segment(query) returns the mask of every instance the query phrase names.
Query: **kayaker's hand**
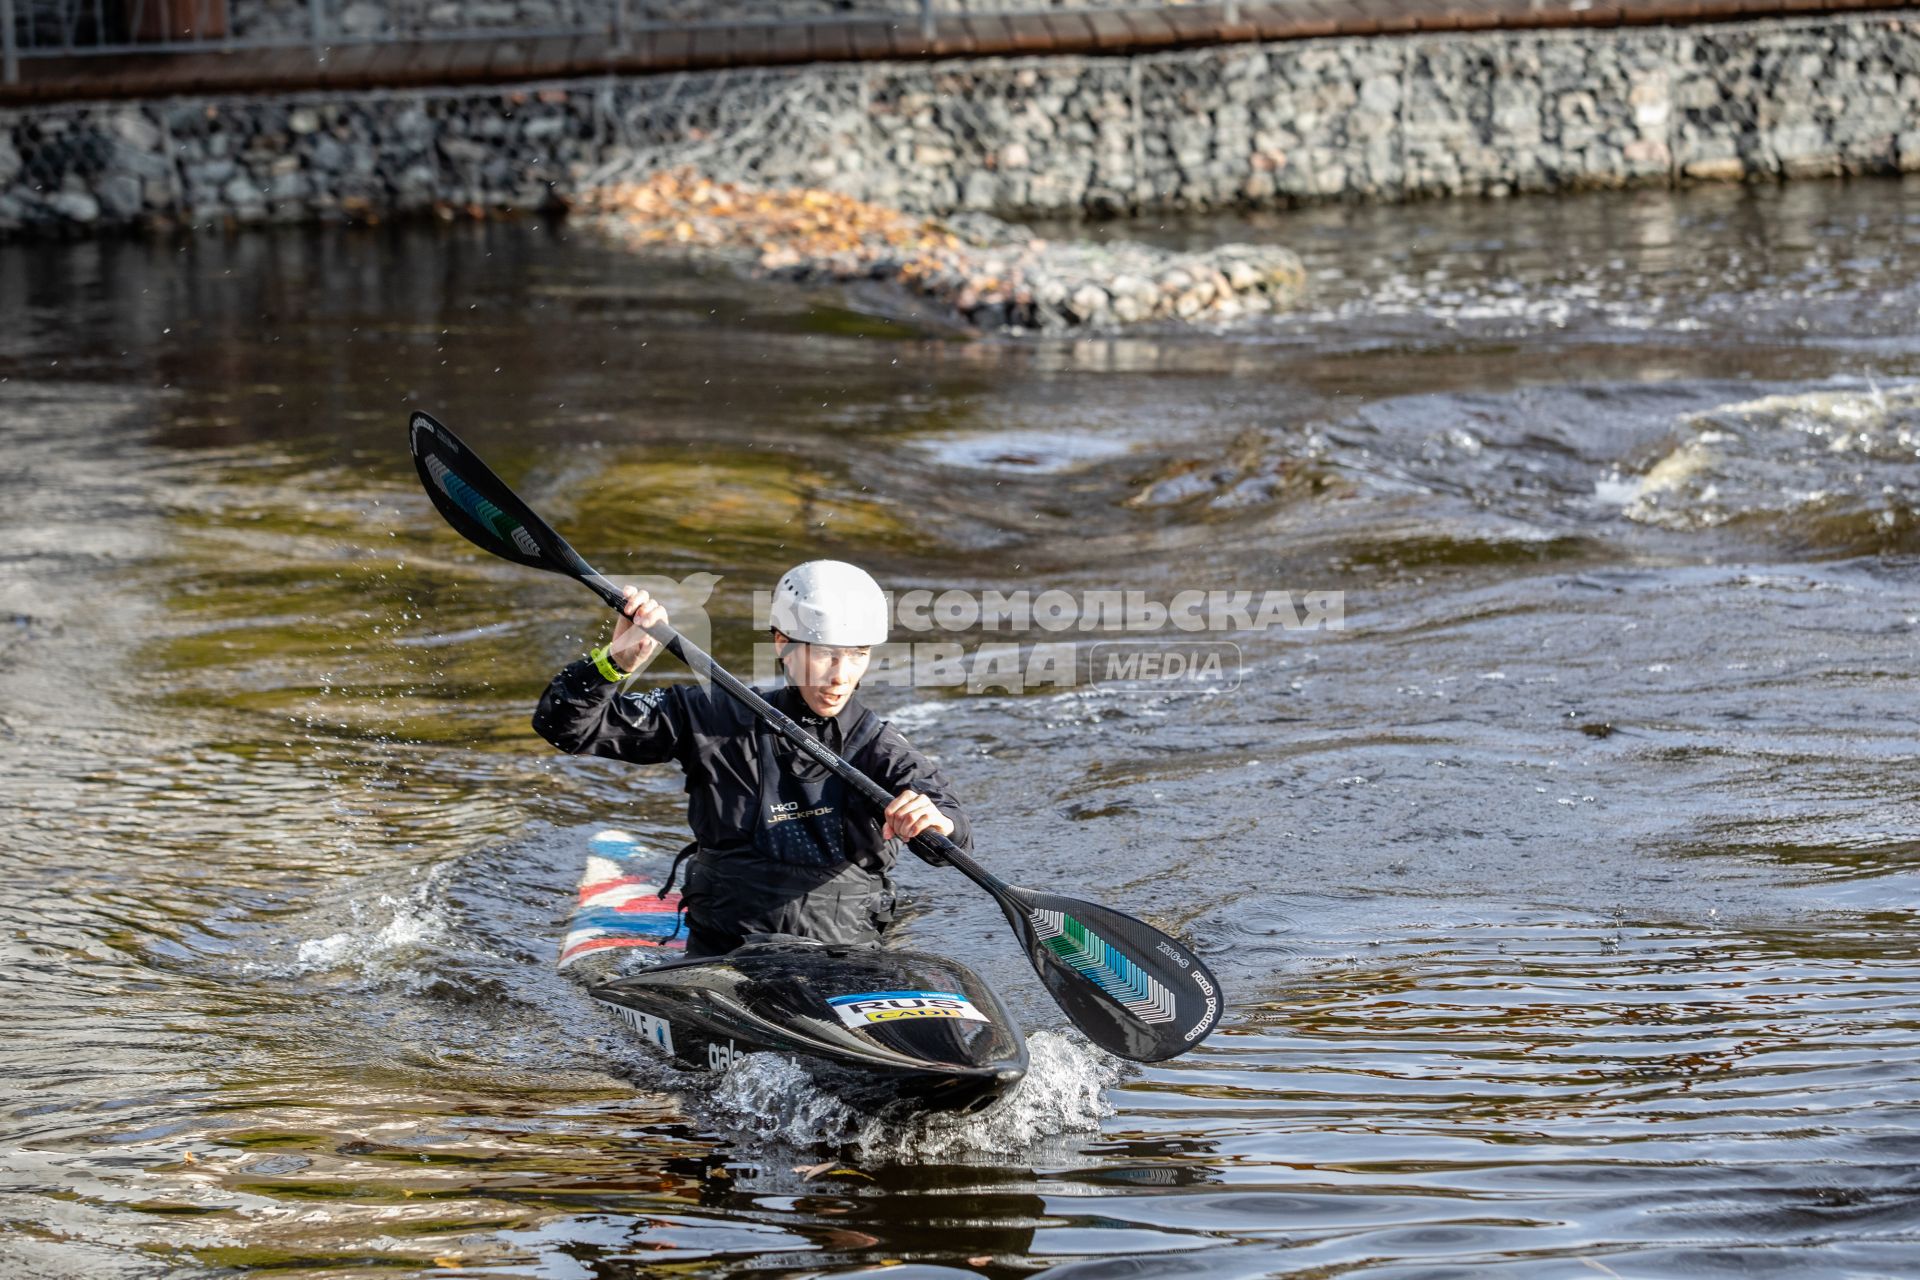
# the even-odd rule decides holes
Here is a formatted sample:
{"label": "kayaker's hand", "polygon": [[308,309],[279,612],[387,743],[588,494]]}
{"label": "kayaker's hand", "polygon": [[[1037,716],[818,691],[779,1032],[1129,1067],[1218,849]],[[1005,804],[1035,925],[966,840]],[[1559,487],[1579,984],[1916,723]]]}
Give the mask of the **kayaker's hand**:
{"label": "kayaker's hand", "polygon": [[668,620],[666,610],[645,591],[630,586],[624,589],[625,600],[608,649],[608,656],[617,667],[629,673],[638,670],[651,660],[661,646],[643,628],[663,624]]}
{"label": "kayaker's hand", "polygon": [[910,789],[902,790],[886,807],[883,838],[908,840],[927,831],[935,831],[944,836],[951,836],[955,828],[954,823],[941,812],[930,799]]}

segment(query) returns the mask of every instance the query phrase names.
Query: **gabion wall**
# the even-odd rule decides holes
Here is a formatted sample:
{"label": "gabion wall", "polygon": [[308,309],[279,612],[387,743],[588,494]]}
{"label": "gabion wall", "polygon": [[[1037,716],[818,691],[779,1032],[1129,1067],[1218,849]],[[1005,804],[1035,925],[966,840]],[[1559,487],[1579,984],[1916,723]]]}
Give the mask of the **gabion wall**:
{"label": "gabion wall", "polygon": [[1149,57],[849,65],[583,81],[510,90],[369,93],[68,106],[0,115],[0,233],[155,221],[199,224],[552,207],[580,191],[664,167],[690,165],[721,180],[819,186],[925,213],[975,209],[1016,216],[1194,210],[1330,199],[1389,200],[1642,184],[1920,170],[1920,43],[1910,20],[1869,17],[1605,32],[1341,40],[1242,46]]}

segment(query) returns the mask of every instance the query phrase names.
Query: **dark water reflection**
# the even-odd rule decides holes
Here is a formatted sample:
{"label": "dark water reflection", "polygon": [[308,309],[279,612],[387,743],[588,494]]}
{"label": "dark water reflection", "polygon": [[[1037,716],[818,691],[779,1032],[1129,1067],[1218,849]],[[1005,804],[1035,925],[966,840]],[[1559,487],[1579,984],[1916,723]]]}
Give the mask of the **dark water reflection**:
{"label": "dark water reflection", "polygon": [[[577,231],[505,226],[1,250],[0,773],[4,1269],[34,1275],[161,1275],[224,1267],[318,1274],[1020,1276],[1902,1274],[1915,1248],[1920,1069],[1915,690],[1920,186],[1879,183],[1311,213],[1242,224],[1128,229],[1155,238],[1274,236],[1303,247],[1317,283],[1308,311],[1260,330],[1033,344],[931,340],[822,296],[634,264]],[[663,1071],[550,970],[585,836],[606,823],[672,841],[681,797],[672,778],[548,754],[525,725],[537,689],[603,625],[578,587],[490,561],[451,538],[417,494],[398,428],[414,404],[454,423],[610,570],[714,574],[715,648],[749,666],[751,594],[800,557],[849,555],[898,588],[1345,590],[1346,631],[1237,633],[1246,665],[1232,691],[1152,698],[1093,688],[1010,697],[893,689],[875,697],[977,797],[981,846],[994,865],[1144,913],[1197,939],[1235,997],[1227,1027],[1188,1059],[1122,1074],[1068,1037],[978,894],[916,867],[907,937],[978,966],[1036,1033],[1036,1083],[1003,1115],[964,1130],[875,1126],[760,1061],[716,1087]]]}

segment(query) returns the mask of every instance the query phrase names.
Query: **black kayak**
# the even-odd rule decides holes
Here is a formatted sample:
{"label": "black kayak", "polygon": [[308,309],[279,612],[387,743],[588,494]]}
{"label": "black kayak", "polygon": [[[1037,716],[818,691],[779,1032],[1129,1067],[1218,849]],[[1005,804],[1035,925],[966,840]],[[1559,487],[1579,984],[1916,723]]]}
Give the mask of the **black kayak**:
{"label": "black kayak", "polygon": [[1025,1038],[988,985],[956,961],[918,952],[828,944],[777,935],[763,935],[722,956],[693,959],[678,955],[677,895],[658,896],[659,856],[620,831],[595,834],[559,962],[563,970],[589,984],[591,998],[614,1011],[642,1038],[687,1066],[720,1071],[756,1051],[789,1054],[825,1090],[865,1110],[975,1113],[989,1108],[1017,1085],[1029,1066]]}
{"label": "black kayak", "polygon": [[719,957],[675,960],[590,988],[590,997],[612,1008],[636,1030],[685,1064],[722,1071],[743,1054],[766,1051],[790,1054],[823,1089],[866,1109],[978,1112],[994,1104],[1023,1079],[1029,1061],[1025,1039],[990,988],[968,969],[953,961],[922,953],[815,943],[809,940],[767,934]]}

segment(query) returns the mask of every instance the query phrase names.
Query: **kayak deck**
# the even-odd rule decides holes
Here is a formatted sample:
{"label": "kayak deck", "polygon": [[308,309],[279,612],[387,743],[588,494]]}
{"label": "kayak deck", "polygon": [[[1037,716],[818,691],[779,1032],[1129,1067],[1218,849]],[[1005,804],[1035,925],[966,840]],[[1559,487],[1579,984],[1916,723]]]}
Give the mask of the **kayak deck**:
{"label": "kayak deck", "polygon": [[763,935],[724,955],[662,963],[593,987],[591,997],[610,1007],[638,1032],[686,1063],[722,1070],[743,1054],[768,1051],[789,1054],[822,1088],[863,1109],[974,1112],[990,1106],[1020,1082],[1029,1064],[1024,1036],[989,987],[959,963],[926,953],[824,944],[801,938]]}
{"label": "kayak deck", "polygon": [[763,936],[723,956],[687,958],[678,893],[660,893],[667,858],[624,832],[606,829],[592,836],[577,899],[560,952],[559,968],[645,1040],[684,1064],[719,1071],[755,1051],[789,1054],[824,1088],[854,1105],[881,1110],[976,1112],[995,1103],[1021,1081],[1029,1061],[1024,1036],[989,987],[962,965],[938,956],[873,947],[830,946],[800,938]]}

